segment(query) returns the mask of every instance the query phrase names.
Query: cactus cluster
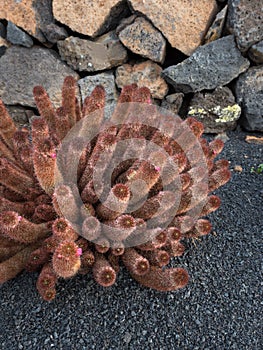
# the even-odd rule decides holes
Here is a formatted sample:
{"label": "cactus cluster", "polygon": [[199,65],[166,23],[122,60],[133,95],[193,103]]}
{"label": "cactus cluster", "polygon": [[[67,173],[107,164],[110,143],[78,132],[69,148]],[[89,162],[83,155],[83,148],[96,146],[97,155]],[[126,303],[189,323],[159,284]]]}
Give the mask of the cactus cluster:
{"label": "cactus cluster", "polygon": [[[196,157],[190,162],[178,139],[182,136],[178,130],[171,130],[170,134],[163,133],[158,128],[141,123],[131,123],[129,119],[123,123],[113,125],[104,120],[105,94],[103,87],[97,86],[81,105],[76,97],[76,81],[71,77],[67,77],[62,88],[62,106],[55,109],[43,87],[38,86],[34,88],[33,93],[40,116],[32,118],[31,129],[23,128],[18,130],[1,100],[0,103],[0,284],[14,277],[23,270],[40,272],[37,282],[37,288],[41,296],[46,300],[51,301],[56,295],[56,284],[60,278],[69,278],[77,274],[91,273],[98,284],[107,287],[114,284],[121,263],[128,269],[134,279],[143,285],[161,291],[175,290],[186,285],[188,281],[188,274],[184,269],[167,267],[172,257],[181,256],[185,250],[181,239],[200,236],[210,233],[211,225],[205,216],[219,207],[220,199],[211,193],[229,180],[230,174],[227,160],[214,160],[223,148],[223,141],[215,140],[209,143],[202,137],[203,125],[191,117],[181,123],[182,127],[187,126],[202,149],[202,154],[196,153]],[[162,148],[177,165],[177,172],[170,171],[167,162],[158,152],[148,156],[150,160],[137,158],[132,155],[116,166],[111,175],[111,185],[104,203],[100,200],[94,186],[93,171],[100,157],[104,152],[113,155],[119,141],[131,139],[148,140]],[[75,125],[83,119],[100,126],[101,130],[94,138],[89,141],[81,152],[78,163],[76,187],[71,186],[69,182],[56,184],[58,168],[58,155],[63,141]],[[157,107],[152,103],[149,89],[139,88],[135,84],[123,88],[112,117],[118,120],[118,114],[123,112],[122,107],[126,103],[136,103],[149,106],[152,111],[152,118],[158,119]],[[164,189],[165,185],[180,182],[180,199],[176,212],[165,228],[155,228],[155,234],[140,240],[146,231],[148,222],[157,212],[161,214],[156,222],[164,220],[170,212],[169,199],[172,193]],[[137,209],[127,212],[132,195],[132,186],[135,180],[144,180],[141,193],[146,199]],[[193,199],[193,178],[208,185],[201,197]],[[62,160],[65,173],[71,160],[68,156],[74,157],[74,140],[67,144],[68,152]],[[205,167],[207,171],[207,180],[203,181],[205,172],[200,163],[201,157],[205,157]],[[197,219],[191,214],[198,205],[200,209]],[[196,146],[189,141],[185,144],[189,151]],[[82,200],[80,207],[76,202],[76,192]],[[158,159],[158,167],[153,164],[153,159]],[[165,182],[161,175],[166,172]],[[108,170],[105,163],[102,171]],[[135,236],[137,244],[132,244]]]}

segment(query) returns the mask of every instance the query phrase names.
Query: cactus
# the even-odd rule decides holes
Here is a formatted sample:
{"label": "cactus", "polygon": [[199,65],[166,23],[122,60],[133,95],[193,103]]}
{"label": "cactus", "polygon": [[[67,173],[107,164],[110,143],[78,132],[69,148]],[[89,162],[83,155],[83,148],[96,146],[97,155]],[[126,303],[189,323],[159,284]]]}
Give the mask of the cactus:
{"label": "cactus", "polygon": [[[72,77],[66,77],[62,91],[62,107],[55,109],[43,87],[35,87],[33,93],[40,115],[32,120],[31,132],[25,128],[18,130],[0,99],[0,284],[13,278],[23,270],[40,271],[37,283],[37,289],[42,297],[49,301],[54,299],[59,278],[70,278],[77,274],[91,273],[98,284],[107,288],[115,283],[121,262],[126,266],[133,278],[143,285],[161,291],[169,291],[184,287],[188,282],[188,273],[182,268],[167,268],[171,258],[182,255],[185,250],[181,239],[206,235],[211,231],[211,223],[204,217],[220,207],[220,198],[210,193],[231,179],[227,160],[214,160],[221,151],[224,143],[218,139],[209,143],[202,137],[203,125],[191,117],[181,122],[179,130],[169,127],[169,118],[165,121],[167,133],[142,121],[135,123],[130,122],[118,123],[120,115],[128,111],[122,108],[127,102],[132,110],[133,103],[147,105],[152,113],[151,118],[158,120],[158,110],[152,103],[148,88],[139,88],[134,84],[123,88],[112,117],[114,125],[104,121],[105,91],[98,85],[80,106],[76,96],[76,83]],[[64,139],[79,121],[87,119],[89,128],[99,127],[99,133],[86,144],[79,158],[76,187],[68,183],[55,183],[59,177],[58,154]],[[104,201],[100,200],[93,177],[95,166],[105,172],[109,164],[99,163],[100,158],[105,152],[110,163],[119,142],[130,139],[134,150],[125,149],[126,160],[116,166],[111,175],[111,186]],[[176,211],[166,228],[155,226],[154,235],[144,236],[149,220],[154,218],[154,223],[164,223],[170,213],[174,195],[173,191],[164,188],[168,184],[180,185],[181,197]],[[150,141],[165,150],[169,156],[168,160],[156,149],[145,160],[135,156],[144,151],[145,141]],[[64,171],[77,153],[78,142],[78,137],[67,145],[68,151],[63,160]],[[133,195],[133,185],[141,181],[145,184],[137,194],[136,200],[143,203],[130,212],[126,212]],[[195,158],[190,162],[186,155],[187,149],[195,153]],[[193,183],[197,180],[202,196],[196,195]],[[206,188],[202,193],[204,176],[206,169],[208,173]],[[195,218],[191,212],[200,205],[199,217]],[[172,171],[169,162],[177,163],[177,172]],[[75,197],[78,191],[82,202],[81,207]],[[203,155],[205,162],[203,167],[198,165]],[[197,142],[201,148],[201,153],[195,148]],[[96,112],[96,119],[89,116]],[[193,137],[188,137],[189,129]],[[185,145],[183,150],[179,142]],[[153,164],[158,159],[158,166]],[[136,246],[131,242],[139,242]],[[140,241],[141,236],[146,239]]]}

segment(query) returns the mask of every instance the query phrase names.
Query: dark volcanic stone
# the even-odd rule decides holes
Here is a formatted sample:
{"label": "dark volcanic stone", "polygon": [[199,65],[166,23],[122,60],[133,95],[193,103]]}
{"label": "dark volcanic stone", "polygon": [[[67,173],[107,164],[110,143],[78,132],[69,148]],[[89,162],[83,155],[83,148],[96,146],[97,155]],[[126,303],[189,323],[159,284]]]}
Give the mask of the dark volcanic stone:
{"label": "dark volcanic stone", "polygon": [[228,0],[228,11],[227,24],[228,30],[234,34],[237,40],[237,44],[241,51],[245,51],[253,44],[263,39],[263,4],[262,0]]}
{"label": "dark volcanic stone", "polygon": [[251,67],[246,73],[240,75],[235,86],[235,90],[237,101],[242,107],[242,114],[241,123],[243,127],[247,130],[252,131],[259,131],[263,132],[263,65],[255,67]]}
{"label": "dark volcanic stone", "polygon": [[138,17],[132,24],[126,26],[119,34],[119,38],[124,45],[133,52],[142,56],[143,57],[148,58],[156,62],[163,63],[165,56],[166,42],[162,34],[158,30],[153,27],[151,23],[142,17]]}
{"label": "dark volcanic stone", "polygon": [[68,36],[68,34],[65,28],[59,26],[53,23],[51,23],[42,28],[42,31],[46,38],[50,43],[55,43],[59,40],[63,40],[67,38]]}
{"label": "dark volcanic stone", "polygon": [[263,40],[258,43],[253,45],[249,50],[249,56],[251,60],[257,64],[262,64],[263,62]]}
{"label": "dark volcanic stone", "polygon": [[174,87],[176,91],[187,93],[200,91],[206,89],[214,89],[218,86],[226,85],[249,67],[249,61],[242,56],[235,43],[234,36],[230,35],[222,38],[200,47],[187,59],[177,65],[166,68],[161,75]]}
{"label": "dark volcanic stone", "polygon": [[8,21],[7,30],[7,35],[6,37],[8,41],[15,45],[19,45],[27,47],[29,47],[33,46],[33,41],[30,36],[23,31],[10,21]]}
{"label": "dark volcanic stone", "polygon": [[67,62],[74,70],[92,72],[111,68],[123,64],[127,59],[127,52],[123,45],[120,42],[116,35],[111,32],[96,40],[98,41],[93,41],[71,36],[64,40],[57,43],[61,58]]}
{"label": "dark volcanic stone", "polygon": [[162,102],[161,105],[161,107],[171,111],[175,114],[178,114],[183,102],[184,94],[182,93],[173,93],[175,94],[167,95],[165,98]]}
{"label": "dark volcanic stone", "polygon": [[236,127],[237,121],[239,118],[241,113],[241,109],[239,105],[235,103],[235,98],[230,89],[226,87],[218,87],[214,92],[210,93],[196,93],[190,103],[188,115],[194,117],[203,123],[205,128],[205,133],[221,133],[228,130],[232,130]]}
{"label": "dark volcanic stone", "polygon": [[53,103],[57,106],[61,106],[61,89],[64,78],[68,75],[73,75],[77,80],[79,76],[59,59],[54,51],[38,47],[27,48],[18,46],[11,46],[0,59],[0,94],[1,98],[5,104],[14,105],[19,104],[25,106],[35,107],[32,91],[34,86],[41,85],[46,89]]}

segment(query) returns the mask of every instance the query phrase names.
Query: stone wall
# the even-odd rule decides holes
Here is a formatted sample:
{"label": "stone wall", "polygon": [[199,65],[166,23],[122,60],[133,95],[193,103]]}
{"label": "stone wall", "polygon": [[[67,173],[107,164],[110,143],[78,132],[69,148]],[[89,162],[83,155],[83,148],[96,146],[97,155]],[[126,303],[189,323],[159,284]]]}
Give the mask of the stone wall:
{"label": "stone wall", "polygon": [[113,103],[124,85],[134,83],[149,87],[156,103],[184,117],[191,115],[204,122],[206,132],[217,133],[236,128],[237,122],[248,131],[263,131],[263,2],[256,0],[217,0],[169,0],[165,1],[153,0],[117,0],[113,1],[89,0],[49,0],[45,1],[27,0],[6,0],[0,4],[0,96],[18,123],[23,124],[36,112],[32,92],[34,85],[43,85],[48,92],[54,104],[59,107],[61,86],[65,76],[72,75],[78,80],[79,94],[82,99],[98,84],[104,85],[107,93],[107,103]]}

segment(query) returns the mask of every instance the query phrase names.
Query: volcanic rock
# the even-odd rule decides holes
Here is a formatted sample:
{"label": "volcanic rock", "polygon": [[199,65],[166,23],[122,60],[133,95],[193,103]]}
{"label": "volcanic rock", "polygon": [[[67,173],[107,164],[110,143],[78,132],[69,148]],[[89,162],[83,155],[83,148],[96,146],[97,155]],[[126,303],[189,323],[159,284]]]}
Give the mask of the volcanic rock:
{"label": "volcanic rock", "polygon": [[161,76],[162,68],[158,65],[148,60],[148,61],[143,62],[135,65],[125,64],[117,68],[116,73],[116,83],[119,88],[123,88],[122,87],[136,82],[139,87],[147,86],[150,90],[153,98],[162,99],[166,95],[168,91],[168,87],[165,81]]}
{"label": "volcanic rock", "polygon": [[143,57],[151,59],[153,61],[163,63],[165,56],[166,42],[161,33],[152,26],[151,23],[142,17],[137,17],[133,23],[125,27],[119,34],[119,38],[125,47],[135,53],[140,55]]}
{"label": "volcanic rock", "polygon": [[36,38],[41,42],[46,42],[46,39],[42,32],[42,28],[48,24],[53,22],[52,7],[52,0],[41,1],[29,0],[18,1],[10,0],[1,1],[0,12],[0,19],[5,19],[12,22],[12,23],[21,28],[31,35]]}
{"label": "volcanic rock", "polygon": [[109,69],[124,63],[127,59],[127,52],[123,45],[122,45],[113,31],[105,35],[94,42],[94,41],[71,36],[64,40],[57,43],[61,58],[67,62],[74,70],[92,72],[100,70]]}
{"label": "volcanic rock", "polygon": [[92,0],[53,0],[53,13],[56,20],[68,26],[74,31],[93,37],[100,35],[110,30],[116,26],[120,18],[128,14],[129,10],[125,1],[121,0],[102,1]]}
{"label": "volcanic rock", "polygon": [[241,109],[239,105],[235,103],[235,98],[230,89],[226,87],[218,87],[214,92],[210,93],[196,93],[190,103],[188,115],[194,117],[203,123],[205,128],[205,133],[221,133],[228,130],[232,130],[236,127],[237,121],[239,118],[241,113]]}
{"label": "volcanic rock", "polygon": [[179,64],[166,68],[163,72],[163,76],[167,82],[173,85],[176,91],[187,93],[200,91],[206,89],[214,89],[218,86],[226,85],[249,67],[249,61],[242,56],[235,43],[234,36],[230,35],[214,41],[198,48],[191,56]]}
{"label": "volcanic rock", "polygon": [[262,0],[228,0],[228,8],[227,26],[229,31],[235,35],[239,49],[242,51],[245,51],[255,43],[263,39],[263,7]]}
{"label": "volcanic rock", "polygon": [[7,34],[6,39],[11,43],[15,45],[19,45],[27,47],[29,47],[33,46],[33,41],[30,36],[23,31],[10,21],[8,21],[7,30]]}
{"label": "volcanic rock", "polygon": [[260,66],[252,67],[246,72],[240,75],[238,79],[235,87],[235,91],[237,99],[237,102],[241,105],[242,109],[241,125],[248,131],[259,131],[263,132],[263,65]]}
{"label": "volcanic rock", "polygon": [[8,105],[14,105],[19,104],[23,106],[28,106],[35,107],[32,91],[34,86],[41,85],[46,89],[52,101],[56,107],[61,106],[61,89],[64,79],[67,75],[73,75],[77,80],[79,76],[58,58],[56,53],[54,51],[38,47],[27,48],[18,46],[11,46],[0,59],[0,96],[4,103]]}
{"label": "volcanic rock", "polygon": [[249,56],[251,60],[257,64],[262,64],[263,62],[263,40],[258,43],[253,45],[252,46],[249,50]]}
{"label": "volcanic rock", "polygon": [[91,76],[87,76],[82,79],[79,80],[78,83],[79,84],[82,101],[83,102],[86,96],[89,96],[93,90],[97,85],[101,85],[104,87],[106,94],[106,108],[117,101],[118,94],[116,88],[115,83],[114,76],[113,72],[105,72]]}
{"label": "volcanic rock", "polygon": [[136,0],[129,0],[130,5],[135,11],[139,11],[149,18],[156,28],[158,28],[171,44],[171,46],[176,48],[187,55],[191,55],[196,48],[200,45],[217,11],[217,4],[215,0],[202,0],[196,1],[174,0],[169,0],[165,1],[157,0],[150,3],[146,1]]}

